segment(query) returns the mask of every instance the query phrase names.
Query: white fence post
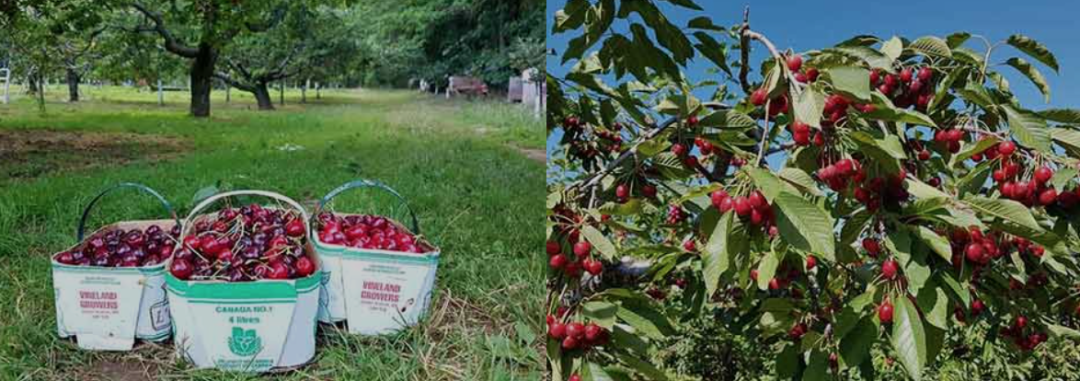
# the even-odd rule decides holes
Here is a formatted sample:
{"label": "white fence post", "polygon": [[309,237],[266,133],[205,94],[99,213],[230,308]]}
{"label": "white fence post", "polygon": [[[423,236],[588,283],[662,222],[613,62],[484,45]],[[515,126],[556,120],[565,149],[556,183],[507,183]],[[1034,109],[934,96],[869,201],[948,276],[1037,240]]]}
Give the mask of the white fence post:
{"label": "white fence post", "polygon": [[163,88],[162,80],[159,78],[157,82],[158,102],[160,107],[164,105],[164,101]]}
{"label": "white fence post", "polygon": [[11,72],[9,68],[0,69],[0,78],[3,82],[3,91],[2,104],[8,104],[10,100],[9,97],[9,88],[10,84]]}

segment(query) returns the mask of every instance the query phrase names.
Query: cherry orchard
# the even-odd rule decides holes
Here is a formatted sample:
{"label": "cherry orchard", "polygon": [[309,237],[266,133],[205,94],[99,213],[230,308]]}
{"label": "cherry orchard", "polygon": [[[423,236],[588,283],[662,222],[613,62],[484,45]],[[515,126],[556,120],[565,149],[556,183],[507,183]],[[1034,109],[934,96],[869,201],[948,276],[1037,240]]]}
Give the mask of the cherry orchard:
{"label": "cherry orchard", "polygon": [[[830,47],[804,52],[782,51],[763,34],[750,28],[748,10],[740,24],[725,29],[706,16],[692,18],[684,27],[670,23],[653,1],[570,0],[554,19],[554,33],[575,33],[561,59],[576,62],[566,77],[549,76],[548,134],[561,134],[558,153],[549,162],[548,232],[549,290],[547,325],[549,364],[556,379],[602,380],[626,374],[649,379],[667,379],[674,371],[655,365],[659,342],[679,334],[689,320],[705,316],[729,316],[726,328],[776,350],[776,374],[781,377],[873,376],[872,348],[898,360],[909,377],[917,380],[944,350],[946,334],[975,325],[990,326],[995,335],[983,345],[1006,345],[1020,352],[1037,350],[1049,339],[1078,339],[1077,267],[1080,134],[1080,111],[1068,109],[1031,110],[1023,107],[998,69],[1018,71],[1049,99],[1050,89],[1038,66],[1058,71],[1057,59],[1045,46],[1021,34],[996,43],[965,32],[917,38],[858,36]],[[690,78],[682,69],[699,57],[715,66],[708,78]],[[750,62],[750,48],[767,49],[765,62]],[[673,5],[701,11],[692,1],[680,0]],[[629,27],[611,28],[617,18]]]}

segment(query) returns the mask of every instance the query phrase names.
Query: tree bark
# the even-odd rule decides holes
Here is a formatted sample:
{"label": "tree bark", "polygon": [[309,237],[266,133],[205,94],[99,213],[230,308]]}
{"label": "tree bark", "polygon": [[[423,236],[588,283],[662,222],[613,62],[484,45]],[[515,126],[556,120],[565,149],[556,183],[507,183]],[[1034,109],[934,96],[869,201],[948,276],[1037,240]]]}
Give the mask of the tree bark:
{"label": "tree bark", "polygon": [[268,86],[267,82],[257,82],[254,87],[252,92],[257,100],[258,106],[260,110],[275,110],[272,99],[269,93]]}
{"label": "tree bark", "polygon": [[190,74],[191,90],[191,97],[190,112],[193,117],[209,117],[211,110],[210,94],[211,96],[213,74],[217,57],[217,53],[211,45],[205,42],[199,44],[198,53],[192,63]]}
{"label": "tree bark", "polygon": [[69,102],[79,102],[79,85],[80,77],[78,72],[73,68],[69,67],[66,71],[67,71],[67,81],[69,93]]}

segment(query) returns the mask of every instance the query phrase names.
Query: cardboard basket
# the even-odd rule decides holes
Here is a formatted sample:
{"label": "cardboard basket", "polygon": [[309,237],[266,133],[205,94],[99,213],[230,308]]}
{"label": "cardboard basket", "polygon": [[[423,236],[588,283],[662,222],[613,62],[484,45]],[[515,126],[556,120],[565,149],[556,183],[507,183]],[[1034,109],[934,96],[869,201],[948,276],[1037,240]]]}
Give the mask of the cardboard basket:
{"label": "cardboard basket", "polygon": [[[191,281],[180,280],[169,273],[165,275],[175,330],[174,344],[178,355],[200,368],[214,368],[233,371],[261,372],[285,370],[306,364],[313,358],[315,350],[316,317],[322,272],[317,268],[313,274],[305,278],[284,280],[258,280],[249,282]],[[186,219],[180,242],[188,235],[201,211],[221,199],[237,196],[259,196],[278,200],[299,211],[306,225],[309,220],[306,211],[294,201],[277,193],[261,191],[233,191],[212,196],[195,207]],[[309,240],[304,250],[318,266],[318,257]]]}
{"label": "cardboard basket", "polygon": [[[164,284],[165,262],[153,266],[137,267],[101,267],[69,265],[58,262],[56,258],[59,252],[52,255],[51,265],[57,321],[58,335],[63,338],[74,337],[79,347],[84,349],[125,351],[132,349],[136,340],[163,341],[169,337],[171,324]],[[158,225],[165,231],[171,230],[178,222],[171,206],[166,199],[155,191],[141,184],[121,183],[104,190],[87,205],[80,220],[77,232],[78,243],[65,251],[72,251],[82,243],[88,216],[95,204],[107,194],[122,188],[133,188],[147,193],[155,197],[174,219],[168,220],[126,221],[111,224],[101,228],[95,234],[115,229],[144,229],[152,225]]]}
{"label": "cardboard basket", "polygon": [[[420,242],[426,253],[407,253],[383,250],[356,248],[320,242],[313,227],[310,239],[321,259],[324,272],[322,294],[320,299],[319,320],[325,323],[335,323],[345,321],[350,333],[369,335],[389,334],[414,325],[426,314],[434,287],[440,254],[440,250],[426,242]],[[418,236],[420,232],[416,216],[400,194],[384,184],[368,180],[356,180],[333,190],[320,201],[319,212],[336,196],[345,191],[358,188],[370,188],[382,190],[396,196],[407,209],[412,221],[412,229],[405,229]],[[388,218],[401,229],[401,224]],[[338,214],[345,217],[352,214]]]}

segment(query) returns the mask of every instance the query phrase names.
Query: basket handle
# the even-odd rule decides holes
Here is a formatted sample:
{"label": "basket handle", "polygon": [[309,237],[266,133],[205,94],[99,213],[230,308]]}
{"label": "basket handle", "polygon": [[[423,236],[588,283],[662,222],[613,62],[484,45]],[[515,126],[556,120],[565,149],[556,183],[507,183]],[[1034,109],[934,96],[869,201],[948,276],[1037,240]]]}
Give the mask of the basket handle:
{"label": "basket handle", "polygon": [[398,198],[405,207],[409,214],[412,224],[412,231],[416,236],[421,234],[417,217],[405,198],[395,190],[383,183],[377,180],[357,179],[344,184],[333,190],[323,197],[320,201],[318,207],[313,215],[317,216],[328,203],[335,197],[348,190],[359,188],[374,188],[385,191]]}
{"label": "basket handle", "polygon": [[287,204],[301,213],[301,218],[305,226],[305,231],[309,230],[309,217],[306,210],[298,203],[290,198],[274,192],[254,190],[241,190],[239,191],[232,191],[216,194],[205,199],[193,208],[189,215],[185,218],[179,242],[183,242],[183,238],[187,236],[194,223],[193,219],[198,216],[201,211],[216,202],[224,198],[247,195],[256,196],[260,196],[277,200]]}
{"label": "basket handle", "polygon": [[85,228],[90,212],[99,200],[103,198],[105,195],[122,188],[132,188],[139,190],[152,196],[160,202],[167,212],[176,222],[179,226],[180,222],[175,211],[169,202],[159,193],[145,185],[131,182],[122,182],[105,189],[98,194],[85,208],[79,221],[76,236],[79,243],[84,239]]}

